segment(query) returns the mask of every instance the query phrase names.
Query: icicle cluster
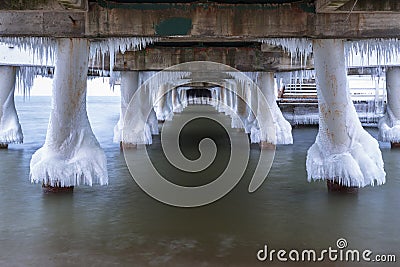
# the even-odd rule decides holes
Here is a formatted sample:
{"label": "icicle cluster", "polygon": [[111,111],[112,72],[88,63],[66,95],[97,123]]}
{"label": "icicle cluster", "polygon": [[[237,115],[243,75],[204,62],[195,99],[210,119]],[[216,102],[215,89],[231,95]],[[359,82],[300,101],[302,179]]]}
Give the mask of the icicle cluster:
{"label": "icicle cluster", "polygon": [[397,38],[395,39],[367,39],[363,40],[349,41],[345,42],[345,54],[347,61],[347,65],[350,66],[356,64],[356,56],[361,57],[360,62],[362,66],[372,65],[371,64],[380,66],[389,64],[397,60],[400,52],[400,42]]}
{"label": "icicle cluster", "polygon": [[38,75],[44,76],[48,76],[48,68],[46,67],[41,66],[37,67],[29,66],[21,66],[17,68],[16,79],[16,86],[19,92],[22,92],[24,96],[25,96],[29,95],[31,90],[33,86],[34,78]]}
{"label": "icicle cluster", "polygon": [[144,49],[148,44],[152,44],[158,40],[157,38],[143,37],[134,37],[130,38],[126,37],[127,38],[110,38],[100,41],[94,41],[90,43],[90,61],[92,64],[92,68],[97,63],[102,63],[102,70],[100,74],[103,74],[104,70],[104,66],[105,58],[106,54],[109,54],[109,62],[110,76],[112,73],[114,68],[116,56],[115,55],[120,51],[123,55],[127,50],[132,51]]}
{"label": "icicle cluster", "polygon": [[33,55],[33,59],[39,58],[41,62],[35,62],[35,64],[44,66],[48,66],[50,62],[54,62],[54,55],[56,46],[56,42],[54,38],[40,37],[0,37],[0,43],[4,43],[6,45],[15,47],[21,50],[32,51]]}
{"label": "icicle cluster", "polygon": [[291,61],[300,61],[301,66],[305,66],[308,60],[311,56],[313,50],[312,45],[312,40],[305,38],[271,38],[267,39],[261,39],[260,41],[263,43],[274,46],[278,46],[283,48],[285,52],[289,53],[291,56]]}

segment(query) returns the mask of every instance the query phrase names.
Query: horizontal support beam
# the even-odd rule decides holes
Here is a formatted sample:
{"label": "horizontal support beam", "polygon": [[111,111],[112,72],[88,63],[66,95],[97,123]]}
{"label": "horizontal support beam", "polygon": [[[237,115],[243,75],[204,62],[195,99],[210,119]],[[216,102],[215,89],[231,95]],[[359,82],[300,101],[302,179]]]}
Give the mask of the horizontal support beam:
{"label": "horizontal support beam", "polygon": [[371,13],[369,12],[379,13],[383,12],[387,13],[400,12],[400,2],[397,0],[378,0],[380,1],[372,0],[316,0],[316,9],[317,13],[351,13]]}
{"label": "horizontal support beam", "polygon": [[268,5],[264,4],[225,4],[208,2],[204,3],[197,2],[188,4],[180,3],[142,3],[119,5],[99,0],[100,5],[96,3],[90,3],[88,12],[56,11],[0,11],[0,36],[29,36],[74,37],[102,38],[113,37],[157,37],[167,41],[241,41],[256,41],[261,38],[286,37],[334,38],[398,38],[400,34],[400,13],[343,13],[315,13],[315,5],[308,1],[285,4]]}
{"label": "horizontal support beam", "polygon": [[331,12],[335,11],[342,6],[348,2],[352,1],[350,0],[315,0],[316,10],[318,13]]}
{"label": "horizontal support beam", "polygon": [[0,36],[32,36],[55,37],[85,37],[85,12],[61,11],[32,11],[26,12],[4,11],[0,11]]}
{"label": "horizontal support beam", "polygon": [[[209,61],[216,62],[230,66],[241,71],[267,71],[289,70],[301,69],[300,65],[295,63],[291,64],[290,58],[287,54],[280,52],[262,52],[259,47],[255,48],[245,47],[238,48],[232,47],[148,47],[146,49],[132,52],[132,51],[117,55],[114,70],[121,71],[151,70],[158,71],[179,64],[194,61]],[[102,69],[103,64],[97,61],[93,68],[97,69]],[[108,70],[109,62],[105,62],[104,66]],[[307,67],[311,67],[310,62]],[[88,66],[92,66],[91,62]],[[105,58],[108,61],[108,57]]]}

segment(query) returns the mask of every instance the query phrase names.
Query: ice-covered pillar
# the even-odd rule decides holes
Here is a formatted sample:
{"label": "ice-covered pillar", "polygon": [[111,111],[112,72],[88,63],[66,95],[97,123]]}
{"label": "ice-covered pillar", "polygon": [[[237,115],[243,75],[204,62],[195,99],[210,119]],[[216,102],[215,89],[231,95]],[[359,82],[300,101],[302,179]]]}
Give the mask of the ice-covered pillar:
{"label": "ice-covered pillar", "polygon": [[[276,138],[276,144],[292,144],[293,142],[292,132],[292,128],[290,124],[283,116],[281,111],[278,106],[276,102],[275,87],[274,77],[274,73],[270,72],[263,72],[259,74],[258,81],[261,93],[264,95],[268,104],[269,108],[272,113],[273,122],[260,122],[259,120],[260,128],[262,123],[266,124],[269,123],[274,123]],[[258,113],[265,112],[270,112],[266,110],[260,110],[263,109],[261,101],[261,97],[259,97]],[[268,148],[275,144],[269,144],[263,141],[262,140],[260,144],[261,148]]]}
{"label": "ice-covered pillar", "polygon": [[108,183],[107,163],[105,154],[94,135],[89,122],[86,109],[86,95],[89,43],[87,39],[63,38],[57,40],[55,70],[52,93],[52,106],[45,143],[42,148],[36,151],[32,157],[30,164],[30,176],[31,182],[40,183],[49,190],[62,190],[59,188],[69,189],[77,185],[86,185],[99,184],[104,185]]}
{"label": "ice-covered pillar", "polygon": [[168,102],[171,100],[168,91],[169,85],[168,83],[164,83],[159,86],[159,89],[157,93],[156,99],[154,104],[157,108],[156,112],[158,120],[162,121],[166,120],[170,120],[172,115],[172,111]]}
{"label": "ice-covered pillar", "polygon": [[313,40],[314,58],[316,73],[319,110],[319,131],[315,142],[308,151],[306,165],[309,180],[327,180],[329,190],[352,190],[348,188],[356,188],[375,184],[379,185],[385,183],[385,175],[382,157],[377,141],[363,129],[351,100],[347,82],[343,40]]}
{"label": "ice-covered pillar", "polygon": [[387,142],[391,142],[392,147],[400,147],[400,67],[389,67],[386,72],[387,103],[387,110],[385,116],[381,118],[378,125],[379,129],[379,140]]}
{"label": "ice-covered pillar", "polygon": [[178,113],[182,112],[183,109],[179,94],[177,88],[173,88],[171,92],[172,104],[172,106],[173,112]]}
{"label": "ice-covered pillar", "polygon": [[0,66],[0,75],[1,79],[0,86],[0,149],[8,147],[8,144],[15,143],[23,143],[23,136],[17,113],[15,106],[14,100],[14,96],[16,76],[16,67],[6,66]]}
{"label": "ice-covered pillar", "polygon": [[117,124],[114,128],[114,142],[122,144],[122,131],[124,126],[124,122],[126,111],[131,100],[134,94],[137,90],[139,85],[139,72],[135,71],[122,71],[121,74],[121,84],[120,88],[121,92],[121,97],[120,116],[119,120]]}

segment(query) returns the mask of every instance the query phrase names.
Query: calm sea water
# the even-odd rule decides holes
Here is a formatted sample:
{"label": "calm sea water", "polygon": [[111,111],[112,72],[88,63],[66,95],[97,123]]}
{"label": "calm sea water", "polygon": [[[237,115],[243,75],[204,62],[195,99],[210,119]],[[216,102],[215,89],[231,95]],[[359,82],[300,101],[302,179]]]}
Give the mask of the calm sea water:
{"label": "calm sea water", "polygon": [[[274,162],[266,182],[253,194],[246,193],[252,169],[257,162],[258,150],[257,146],[252,147],[248,171],[237,187],[224,198],[207,206],[189,209],[172,207],[160,203],[146,195],[131,178],[118,144],[112,142],[113,128],[119,117],[119,99],[114,97],[88,97],[88,111],[93,129],[107,156],[110,181],[110,186],[78,187],[71,195],[43,195],[40,185],[29,184],[29,164],[32,154],[44,143],[50,107],[50,97],[33,97],[25,101],[18,97],[16,103],[25,137],[24,145],[11,145],[9,149],[0,151],[0,266],[218,266],[287,266],[279,262],[257,262],[256,252],[267,244],[270,249],[325,249],[335,246],[337,238],[345,238],[352,249],[370,249],[375,253],[396,254],[399,259],[400,239],[400,150],[390,150],[387,144],[381,144],[387,178],[385,186],[364,188],[356,195],[328,194],[325,183],[308,183],[306,179],[305,162],[307,150],[315,140],[317,128],[295,128],[293,132],[295,144],[288,146],[278,146]],[[152,158],[157,158],[160,153],[159,139],[155,138],[151,152]],[[312,266],[345,266],[343,262],[323,262]],[[288,266],[307,266],[303,263],[287,263]],[[377,136],[377,129],[367,129],[373,136]],[[396,264],[384,264],[381,266],[396,266]],[[356,266],[366,266],[364,262]]]}

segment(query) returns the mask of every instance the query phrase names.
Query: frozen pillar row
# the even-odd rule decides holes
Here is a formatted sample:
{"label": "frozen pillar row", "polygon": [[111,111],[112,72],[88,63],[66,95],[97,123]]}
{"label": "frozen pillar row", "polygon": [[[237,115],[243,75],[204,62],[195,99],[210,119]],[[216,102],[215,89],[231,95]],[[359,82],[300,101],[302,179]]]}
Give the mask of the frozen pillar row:
{"label": "frozen pillar row", "polygon": [[377,141],[364,130],[359,120],[355,109],[350,97],[347,81],[343,40],[319,39],[313,41],[314,62],[316,73],[319,113],[319,130],[315,142],[309,149],[307,154],[306,167],[309,181],[314,180],[327,180],[329,189],[336,190],[363,187],[367,185],[381,184],[385,183],[385,175],[382,157]]}
{"label": "frozen pillar row", "polygon": [[391,142],[392,147],[399,147],[400,141],[400,67],[389,67],[386,72],[387,103],[387,108],[385,116],[381,118],[378,124],[379,132],[379,140],[386,142]]}
{"label": "frozen pillar row", "polygon": [[56,40],[55,59],[55,71],[52,90],[52,99],[51,110],[45,143],[32,157],[30,164],[30,176],[31,182],[40,183],[49,190],[56,188],[72,188],[77,185],[86,185],[99,184],[104,185],[108,183],[107,162],[105,154],[93,133],[87,114],[86,105],[87,71],[89,52],[89,43],[87,39],[69,38],[61,38]]}
{"label": "frozen pillar row", "polygon": [[0,148],[7,148],[8,144],[15,143],[23,143],[23,136],[21,127],[15,106],[14,97],[16,78],[16,67],[8,66],[0,66],[0,75],[1,79],[0,88]]}

